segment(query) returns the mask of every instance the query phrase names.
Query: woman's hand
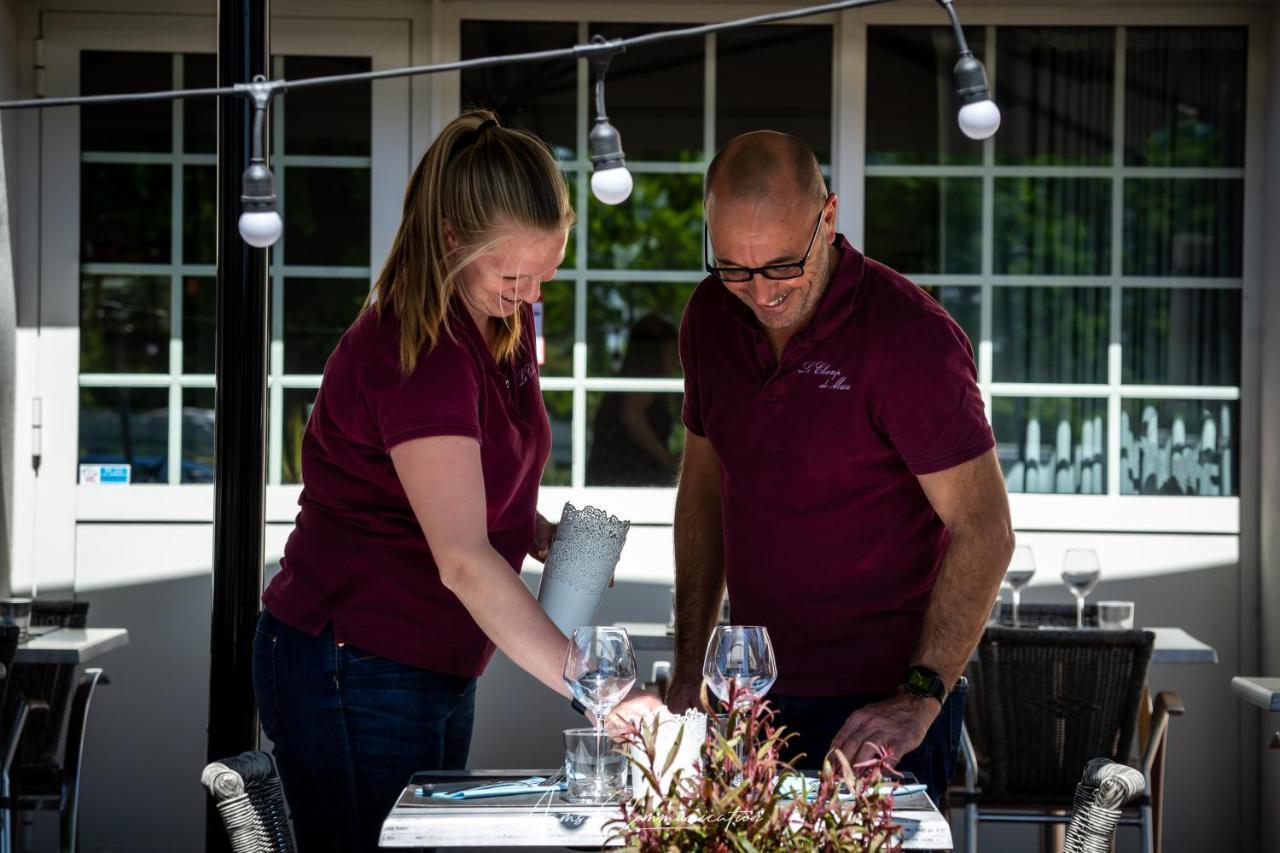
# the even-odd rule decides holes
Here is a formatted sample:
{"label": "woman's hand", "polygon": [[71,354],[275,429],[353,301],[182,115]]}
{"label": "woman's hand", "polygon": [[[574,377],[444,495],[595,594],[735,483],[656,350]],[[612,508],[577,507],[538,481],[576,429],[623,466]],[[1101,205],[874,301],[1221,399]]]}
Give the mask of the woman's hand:
{"label": "woman's hand", "polygon": [[529,549],[529,553],[535,560],[545,563],[548,555],[551,542],[554,537],[557,528],[556,524],[549,521],[539,511],[536,515],[534,540]]}

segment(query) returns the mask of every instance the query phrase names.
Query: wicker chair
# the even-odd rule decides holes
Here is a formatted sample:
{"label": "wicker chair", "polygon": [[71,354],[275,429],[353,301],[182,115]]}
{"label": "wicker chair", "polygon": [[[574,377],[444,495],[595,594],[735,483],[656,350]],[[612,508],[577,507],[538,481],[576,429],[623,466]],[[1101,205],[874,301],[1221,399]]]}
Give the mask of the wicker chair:
{"label": "wicker chair", "polygon": [[[16,754],[17,737],[20,733],[28,712],[27,702],[21,701],[15,719],[9,724],[5,745],[0,751],[0,851],[7,853],[13,849],[14,834],[13,829],[14,818],[9,805],[9,768]],[[0,627],[0,704],[6,703],[9,685],[9,675],[13,670],[13,663],[20,640],[20,627],[6,625]]]}
{"label": "wicker chair", "polygon": [[201,780],[212,796],[230,837],[232,853],[294,853],[295,849],[288,822],[282,789],[272,758],[265,752],[248,751],[222,761],[209,764],[202,773]]}
{"label": "wicker chair", "polygon": [[[86,668],[76,682],[76,664],[26,664],[14,666],[2,712],[8,738],[3,769],[8,784],[3,794],[5,806],[13,811],[15,827],[20,824],[21,811],[46,810],[59,812],[60,850],[69,853],[76,850],[81,763],[87,717],[95,689],[108,682],[102,668]],[[74,600],[37,600],[33,602],[32,625],[66,628],[85,628],[89,602]]]}
{"label": "wicker chair", "polygon": [[1063,853],[1111,853],[1115,831],[1122,815],[1123,807],[1139,799],[1144,792],[1146,781],[1142,773],[1131,767],[1102,758],[1096,758],[1087,765],[1082,778],[1076,789],[1071,818],[1066,834]]}
{"label": "wicker chair", "polygon": [[[965,786],[952,794],[953,800],[965,805],[966,850],[977,850],[978,822],[1065,824],[1081,769],[1095,756],[1130,764],[1154,639],[1149,631],[1045,630],[992,627],[987,630],[967,674],[971,683],[962,746],[965,756]],[[1145,786],[1135,812],[1120,819],[1121,824],[1141,826],[1146,851],[1155,844],[1150,797],[1154,766],[1167,733],[1168,717],[1184,712],[1177,694],[1162,693],[1157,699],[1142,764]]]}

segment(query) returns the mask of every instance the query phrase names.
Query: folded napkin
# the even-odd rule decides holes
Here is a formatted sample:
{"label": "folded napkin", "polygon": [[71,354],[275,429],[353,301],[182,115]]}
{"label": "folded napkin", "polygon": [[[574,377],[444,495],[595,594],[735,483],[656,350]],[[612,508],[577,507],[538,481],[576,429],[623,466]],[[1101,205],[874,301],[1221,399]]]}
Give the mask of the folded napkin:
{"label": "folded napkin", "polygon": [[[815,797],[820,785],[820,780],[812,777],[803,777],[796,775],[788,775],[780,779],[778,790],[782,796],[792,799],[799,797],[802,791],[808,800]],[[928,787],[922,784],[896,785],[890,783],[879,785],[878,791],[882,794],[890,793],[894,796],[904,796],[925,791]],[[851,801],[853,797],[852,793],[840,792],[837,798],[842,801]]]}
{"label": "folded napkin", "polygon": [[515,780],[483,785],[452,791],[433,792],[430,797],[435,798],[456,800],[536,793],[544,793],[562,791],[566,789],[566,783],[562,782],[547,783],[546,777],[533,776],[523,780]]}

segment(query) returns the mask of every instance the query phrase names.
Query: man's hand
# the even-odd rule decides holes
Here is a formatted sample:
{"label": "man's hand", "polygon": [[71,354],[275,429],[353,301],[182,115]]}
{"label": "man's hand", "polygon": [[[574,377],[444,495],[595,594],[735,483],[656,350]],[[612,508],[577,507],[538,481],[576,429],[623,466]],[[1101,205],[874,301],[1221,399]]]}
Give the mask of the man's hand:
{"label": "man's hand", "polygon": [[549,548],[558,526],[546,519],[540,512],[536,516],[534,540],[529,549],[529,553],[535,560],[545,563],[549,552]]}
{"label": "man's hand", "polygon": [[680,714],[689,709],[701,709],[701,678],[693,681],[680,681],[672,680],[667,690],[666,697],[666,703],[673,714]]}
{"label": "man's hand", "polygon": [[663,703],[655,695],[638,688],[633,688],[620,704],[612,709],[606,720],[606,728],[612,731],[622,729],[627,722],[631,721],[640,722],[644,716],[662,707]]}
{"label": "man's hand", "polygon": [[853,765],[876,757],[878,746],[891,752],[890,763],[896,765],[897,761],[923,743],[929,728],[941,710],[940,704],[933,698],[917,696],[902,690],[882,702],[867,705],[851,714],[833,740],[830,749],[841,751]]}

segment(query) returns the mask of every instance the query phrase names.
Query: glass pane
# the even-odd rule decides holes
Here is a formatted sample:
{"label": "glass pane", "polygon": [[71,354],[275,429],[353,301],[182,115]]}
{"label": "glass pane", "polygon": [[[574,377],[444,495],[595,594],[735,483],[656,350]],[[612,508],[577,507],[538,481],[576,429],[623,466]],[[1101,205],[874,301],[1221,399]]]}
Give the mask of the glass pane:
{"label": "glass pane", "polygon": [[634,378],[676,378],[681,376],[678,347],[678,329],[683,310],[697,284],[594,282],[589,284],[587,333],[588,337],[588,374],[594,376],[612,376]]}
{"label": "glass pane", "polygon": [[209,484],[214,482],[216,449],[214,425],[215,421],[215,390],[211,388],[187,388],[182,390],[182,456],[181,483]]}
{"label": "glass pane", "polygon": [[635,174],[633,193],[627,203],[616,206],[604,205],[591,197],[588,210],[588,263],[591,268],[644,270],[663,269],[698,270],[702,269],[702,174],[659,175]]}
{"label": "glass pane", "polygon": [[1243,181],[1238,179],[1127,179],[1124,183],[1124,271],[1125,275],[1238,277],[1242,275]]}
{"label": "glass pane", "polygon": [[1009,492],[1076,494],[1106,494],[1106,399],[1023,398],[996,397],[992,401],[992,426],[997,439],[997,449]]}
{"label": "glass pane", "polygon": [[370,170],[360,168],[312,168],[290,167],[285,172],[284,246],[286,263],[297,265],[367,266],[369,262],[370,216]]}
{"label": "glass pane", "polygon": [[83,163],[81,167],[81,262],[115,262],[168,263],[171,255],[171,165]]}
{"label": "glass pane", "polygon": [[996,287],[993,292],[993,380],[1008,382],[1050,382],[1103,383],[1107,382],[1107,349],[1109,337],[1110,292],[1103,288],[1035,287]]}
{"label": "glass pane", "polygon": [[80,464],[129,464],[131,483],[167,483],[168,425],[168,388],[81,388],[80,395],[78,460]]}
{"label": "glass pane", "polygon": [[[292,89],[278,102],[284,123],[284,153],[291,155],[324,155],[369,156],[371,147],[371,83],[364,82],[310,88]],[[368,57],[324,57],[290,56],[284,58],[284,74],[286,79],[295,81],[316,77],[367,72],[372,68]]]}
{"label": "glass pane", "polygon": [[717,34],[716,99],[716,148],[735,136],[752,130],[769,129],[796,135],[811,146],[822,163],[831,160],[832,118],[832,29],[824,25],[756,26]]}
{"label": "glass pane", "polygon": [[542,285],[543,310],[544,362],[541,368],[541,376],[571,376],[573,371],[573,351],[575,327],[575,286],[573,282],[553,281]]}
{"label": "glass pane", "polygon": [[552,441],[550,456],[541,481],[543,486],[571,486],[572,454],[572,391],[544,391],[544,399],[551,425]]}
{"label": "glass pane", "polygon": [[81,373],[167,373],[169,369],[170,308],[170,279],[166,277],[141,277],[117,275],[85,275],[81,279],[80,368]]}
{"label": "glass pane", "polygon": [[186,277],[183,281],[182,331],[183,341],[183,374],[212,374],[215,368],[216,286],[214,278]]}
{"label": "glass pane", "polygon": [[[573,227],[569,229],[565,250],[565,257],[560,269],[572,269],[576,266],[577,258],[576,248],[577,244],[577,228]],[[570,203],[579,217],[583,215],[582,211],[578,210],[578,197],[577,193],[578,181],[578,175],[574,172],[563,172],[568,188],[568,195]]]}
{"label": "glass pane", "polygon": [[921,288],[943,307],[961,327],[969,339],[976,358],[981,337],[981,288],[974,286],[940,286],[921,283]]}
{"label": "glass pane", "polygon": [[1030,178],[996,178],[995,183],[994,216],[994,269],[997,274],[1074,275],[1101,275],[1110,273],[1111,255],[1111,184],[1107,179]]}
{"label": "glass pane", "polygon": [[[169,152],[173,148],[172,101],[157,101],[86,106],[80,108],[81,150],[88,151]],[[80,95],[96,95],[145,92],[173,88],[173,60],[169,53],[98,51],[81,51],[80,56]]]}
{"label": "glass pane", "polygon": [[343,334],[359,314],[369,293],[369,283],[363,279],[312,279],[290,278],[284,280],[284,372],[288,374],[321,374],[326,361]]}
{"label": "glass pane", "polygon": [[1227,496],[1238,495],[1239,461],[1235,427],[1238,422],[1238,403],[1234,401],[1200,401],[1132,399],[1121,401],[1121,494]]}
{"label": "glass pane", "polygon": [[[525,63],[466,70],[461,73],[461,106],[466,107],[485,107],[497,112],[506,126],[528,129],[550,144],[561,159],[574,159],[576,148],[577,63],[565,59],[539,63]],[[564,48],[577,43],[577,25],[573,23],[494,21],[462,21],[459,53],[462,59]]]}
{"label": "glass pane", "polygon": [[979,178],[896,177],[867,177],[866,182],[866,253],[905,274],[940,273],[979,273],[981,268],[982,187]]}
{"label": "glass pane", "polygon": [[302,468],[301,459],[303,435],[315,401],[317,389],[309,389],[286,388],[283,392],[284,397],[281,482],[285,484],[297,484],[302,482]]}
{"label": "glass pane", "polygon": [[[182,101],[184,132],[184,151],[196,153],[216,153],[218,98],[191,98]],[[184,88],[210,88],[216,86],[216,58],[214,54],[188,54],[183,56]]]}
{"label": "glass pane", "polygon": [[1129,384],[1154,384],[1236,386],[1240,381],[1241,349],[1241,292],[1236,290],[1166,289],[1145,288],[1123,290],[1122,323],[1123,382]]}
{"label": "glass pane", "polygon": [[216,215],[217,197],[216,166],[185,166],[184,171],[183,210],[183,260],[190,264],[214,264],[216,260]]}
{"label": "glass pane", "polygon": [[1126,161],[1127,165],[1211,167],[1242,166],[1244,153],[1246,53],[1247,30],[1240,28],[1183,27],[1155,28],[1130,28],[1126,31]]}
{"label": "glass pane", "polygon": [[[678,39],[649,45],[642,50],[622,53],[612,59],[607,76],[607,107],[611,123],[620,131],[625,154],[629,160],[663,160],[696,161],[702,158],[704,146],[704,39]],[[629,38],[656,31],[678,29],[685,25],[659,24],[634,25],[604,23],[590,25],[591,34],[599,33],[608,38]]]}
{"label": "glass pane", "polygon": [[[968,139],[960,132],[957,121],[958,105],[953,92],[952,70],[958,57],[955,38],[950,27],[869,26],[867,52],[866,160],[868,164],[980,164],[982,157],[982,142]],[[985,61],[984,29],[965,29],[966,41],[976,57]]]}
{"label": "glass pane", "polygon": [[685,435],[679,417],[682,395],[678,393],[629,392],[592,392],[587,395],[587,412],[588,420],[586,486],[674,486]]}
{"label": "glass pane", "polygon": [[994,139],[997,164],[1077,165],[1103,165],[1111,163],[1113,142],[1114,30],[1110,28],[1034,28],[1010,27],[997,30],[996,101],[1002,113],[1001,126]]}

